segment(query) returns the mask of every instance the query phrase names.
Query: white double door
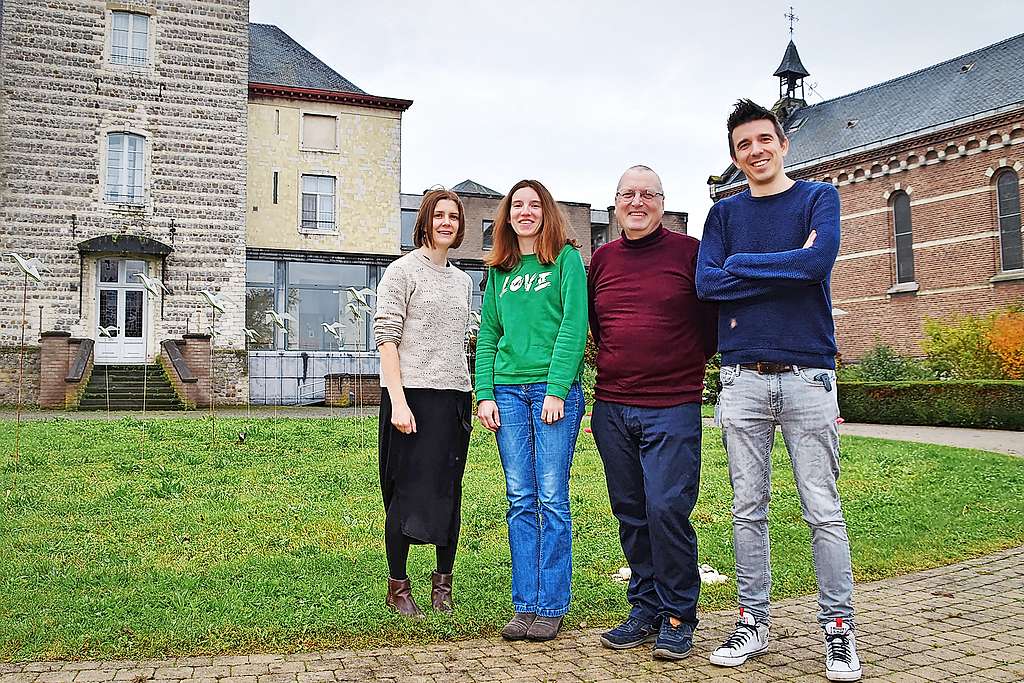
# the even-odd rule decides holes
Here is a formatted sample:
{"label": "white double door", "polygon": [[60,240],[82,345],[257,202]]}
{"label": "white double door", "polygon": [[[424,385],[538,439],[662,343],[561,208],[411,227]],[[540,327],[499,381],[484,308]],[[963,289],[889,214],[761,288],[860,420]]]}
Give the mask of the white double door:
{"label": "white double door", "polygon": [[96,329],[95,362],[99,364],[145,364],[147,354],[146,343],[148,327],[148,316],[147,295],[142,283],[135,273],[147,274],[146,261],[129,259],[100,258],[97,263],[97,326],[106,330],[105,334]]}

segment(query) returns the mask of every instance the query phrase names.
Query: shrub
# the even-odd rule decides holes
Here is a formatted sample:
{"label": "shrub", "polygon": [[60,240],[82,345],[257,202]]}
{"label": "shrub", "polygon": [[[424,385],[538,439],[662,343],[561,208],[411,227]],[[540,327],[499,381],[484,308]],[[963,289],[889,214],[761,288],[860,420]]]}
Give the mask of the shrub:
{"label": "shrub", "polygon": [[926,364],[939,378],[968,379],[996,379],[1002,377],[1000,358],[992,349],[988,335],[992,328],[996,313],[983,316],[966,315],[945,321],[928,318],[924,324],[925,339],[920,344],[927,355]]}
{"label": "shrub", "polygon": [[993,352],[999,359],[1002,371],[1005,376],[1012,379],[1024,379],[1024,313],[1008,311],[996,317],[988,334],[988,341]]}
{"label": "shrub", "polygon": [[934,373],[920,361],[900,354],[887,344],[877,343],[865,355],[857,366],[841,367],[838,374],[841,380],[858,381],[885,382],[934,379]]}
{"label": "shrub", "polygon": [[857,382],[840,382],[838,395],[841,414],[846,421],[871,423],[992,428],[1024,430],[1024,381],[977,381],[946,380],[885,383]]}
{"label": "shrub", "polygon": [[721,365],[721,353],[716,353],[708,362],[705,369],[704,384],[702,396],[702,402],[708,405],[712,405],[716,404],[721,390],[721,382],[719,373]]}
{"label": "shrub", "polygon": [[581,380],[582,388],[587,405],[593,405],[593,400],[594,390],[596,383],[596,368],[592,365],[588,364],[584,364]]}
{"label": "shrub", "polygon": [[590,331],[588,330],[584,354],[584,364],[592,368],[596,368],[597,353],[598,351],[595,341]]}

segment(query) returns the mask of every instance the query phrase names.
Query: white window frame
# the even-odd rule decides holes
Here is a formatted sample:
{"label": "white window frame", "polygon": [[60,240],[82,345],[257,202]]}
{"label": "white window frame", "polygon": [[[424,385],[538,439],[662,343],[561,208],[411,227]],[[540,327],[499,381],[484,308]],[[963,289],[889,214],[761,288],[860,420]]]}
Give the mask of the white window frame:
{"label": "white window frame", "polygon": [[[106,133],[103,184],[103,200],[109,204],[140,206],[146,205],[146,136],[128,131],[111,131]],[[113,166],[111,155],[113,140],[119,135],[122,140],[119,166]],[[130,141],[136,141],[138,149],[130,153],[136,156],[136,166],[130,166],[129,145]],[[112,171],[116,173],[115,184],[111,184]]]}
{"label": "white window frame", "polygon": [[[111,64],[120,67],[126,67],[145,68],[151,65],[153,25],[153,17],[146,13],[133,11],[125,9],[117,9],[110,12],[110,25],[108,59]],[[115,37],[120,29],[114,28],[119,14],[128,18],[127,45],[119,45]],[[132,54],[141,49],[136,46],[135,35],[143,35],[142,46],[143,53],[140,57]],[[115,50],[127,50],[127,55],[116,55]]]}
{"label": "white window frame", "polygon": [[[334,232],[337,228],[337,212],[336,208],[337,196],[337,176],[327,173],[310,172],[301,174],[299,184],[299,230],[305,232]],[[318,190],[311,192],[306,190],[306,178],[328,179],[332,181],[331,194],[323,193]],[[306,196],[314,197],[315,205],[314,209],[315,215],[312,226],[308,225],[304,210],[304,201]],[[331,220],[323,219],[329,215]],[[329,214],[325,211],[329,207]]]}

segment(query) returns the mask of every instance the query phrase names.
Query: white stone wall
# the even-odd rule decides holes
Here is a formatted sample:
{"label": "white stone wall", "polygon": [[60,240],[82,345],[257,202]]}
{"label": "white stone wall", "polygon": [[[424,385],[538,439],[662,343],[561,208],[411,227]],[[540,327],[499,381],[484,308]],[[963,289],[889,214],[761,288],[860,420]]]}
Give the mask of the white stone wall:
{"label": "white stone wall", "polygon": [[[142,235],[174,246],[163,273],[152,258],[150,273],[160,275],[174,293],[151,305],[149,357],[157,355],[158,341],[196,330],[209,313],[197,291],[206,288],[226,294],[236,305],[218,320],[218,347],[242,349],[244,313],[248,31],[248,0],[149,0],[136,2],[3,0],[0,52],[0,252],[15,251],[40,258],[48,265],[43,286],[29,287],[29,339],[38,344],[39,306],[43,306],[43,330],[67,330],[75,336],[95,338],[96,258],[80,261],[77,243],[106,234]],[[103,201],[107,132],[124,131],[145,135],[145,205],[127,210]],[[109,57],[111,11],[120,8],[150,14],[150,64],[139,68],[111,64]],[[0,348],[14,345],[20,332],[21,281],[10,258],[0,262]]]}

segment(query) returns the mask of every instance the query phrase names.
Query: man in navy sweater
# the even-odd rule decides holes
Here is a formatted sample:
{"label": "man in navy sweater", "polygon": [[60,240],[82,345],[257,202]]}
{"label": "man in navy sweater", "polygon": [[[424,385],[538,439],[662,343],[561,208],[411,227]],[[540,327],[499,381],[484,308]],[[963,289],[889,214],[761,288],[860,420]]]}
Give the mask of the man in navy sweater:
{"label": "man in navy sweater", "polygon": [[624,623],[600,636],[603,646],[621,650],[654,641],[653,657],[678,660],[690,654],[700,586],[697,558],[697,538],[689,519],[699,491],[701,432],[700,402],[706,361],[716,350],[716,306],[697,300],[695,281],[698,242],[694,238],[666,230],[661,224],[664,213],[664,194],[659,176],[645,165],[629,168],[619,180],[615,200],[615,215],[623,236],[603,246],[594,253],[588,279],[591,331],[598,350],[592,430],[604,465],[612,510],[618,520],[621,545],[632,572],[627,594],[632,610]]}
{"label": "man in navy sweater", "polygon": [[749,190],[716,203],[708,215],[700,248],[696,279],[699,297],[719,303],[719,349],[722,354],[722,388],[717,411],[734,491],[732,513],[740,616],[734,631],[710,657],[712,664],[738,667],[750,657],[767,651],[770,617],[769,599],[771,576],[767,517],[770,497],[771,453],[777,424],[789,452],[804,518],[810,528],[813,560],[819,591],[818,620],[823,629],[827,679],[837,681],[857,681],[862,673],[855,646],[850,548],[836,483],[839,475],[838,405],[834,371],[836,350],[830,291],[830,274],[840,246],[840,209],[838,191],[829,184],[791,180],[782,165],[790,144],[775,114],[748,100],[740,100],[728,120],[730,155],[748,180]]}

